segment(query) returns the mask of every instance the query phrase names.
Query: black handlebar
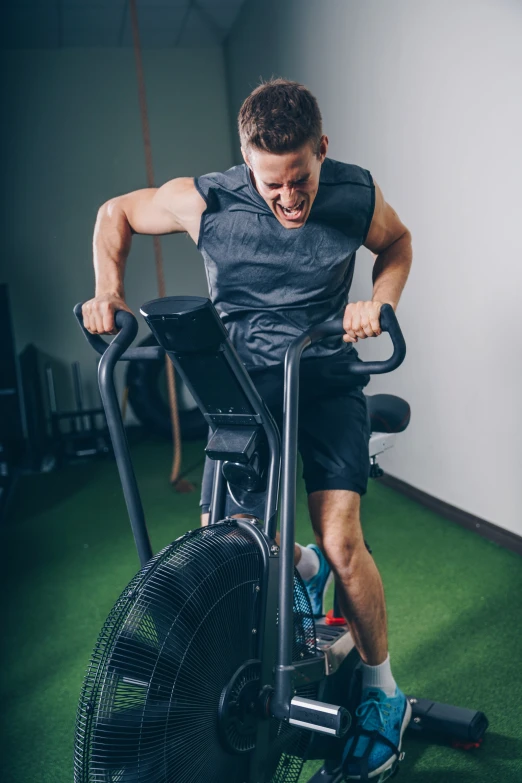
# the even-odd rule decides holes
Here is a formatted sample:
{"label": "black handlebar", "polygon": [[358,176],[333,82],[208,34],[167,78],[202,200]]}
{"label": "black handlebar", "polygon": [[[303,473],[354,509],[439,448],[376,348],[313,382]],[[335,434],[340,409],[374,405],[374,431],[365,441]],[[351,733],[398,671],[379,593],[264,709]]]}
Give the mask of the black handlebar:
{"label": "black handlebar", "polygon": [[[290,344],[285,355],[285,364],[281,474],[281,500],[280,519],[281,541],[280,626],[285,630],[292,617],[293,586],[292,579],[294,555],[296,506],[296,482],[298,439],[300,364],[303,351],[310,345],[327,337],[340,337],[344,332],[342,319],[335,319],[312,328],[295,338]],[[405,357],[406,346],[393,309],[390,304],[383,304],[380,314],[380,328],[390,334],[394,348],[393,357],[383,362],[372,362],[356,361],[343,363],[343,369],[352,374],[369,374],[389,372],[399,366]],[[293,639],[291,633],[278,633],[278,650],[277,654],[275,700],[272,704],[273,711],[278,710],[283,714],[289,699],[290,684],[285,672],[291,664]]]}
{"label": "black handlebar", "polygon": [[[121,353],[118,359],[124,361],[162,358],[165,350],[160,346],[130,348],[138,330],[138,323],[135,317],[128,311],[120,310],[115,313],[115,325],[120,330],[109,344],[99,335],[92,334],[83,326],[82,303],[78,303],[74,309],[74,313],[89,344],[102,356],[109,347],[113,345],[116,352]],[[392,306],[384,303],[380,312],[380,324],[382,331],[388,332],[392,340],[394,350],[392,356],[384,361],[367,362],[361,361],[348,364],[346,368],[348,372],[355,374],[380,374],[389,372],[397,368],[404,360],[406,353],[405,341]],[[297,341],[305,340],[306,344],[315,343],[328,337],[339,336],[343,334],[343,319],[336,319],[314,327],[299,337]]]}
{"label": "black handlebar", "polygon": [[[388,360],[368,362],[360,361],[349,364],[346,369],[352,374],[380,374],[390,372],[400,366],[406,356],[406,346],[404,338],[392,306],[386,303],[382,305],[380,313],[380,324],[382,331],[390,334],[394,350],[392,355]],[[342,335],[344,331],[342,319],[337,319],[312,328],[304,334],[310,338],[310,343],[314,343],[325,338]]]}
{"label": "black handlebar", "polygon": [[114,320],[116,327],[120,330],[108,344],[100,335],[93,334],[84,327],[82,311],[83,303],[78,303],[74,308],[74,314],[87,340],[97,353],[103,355],[108,348],[113,346],[121,355],[118,360],[126,361],[147,359],[154,360],[164,356],[164,349],[160,346],[130,348],[138,332],[138,321],[132,313],[122,310],[116,311]]}
{"label": "black handlebar", "polygon": [[129,360],[133,358],[154,358],[143,356],[143,352],[155,351],[158,356],[165,355],[162,348],[129,348],[138,333],[138,322],[130,312],[120,310],[115,313],[115,324],[119,331],[109,343],[105,342],[100,335],[92,335],[83,325],[82,304],[78,303],[74,309],[74,313],[88,342],[101,356],[98,368],[99,387],[121,482],[137,549],[142,567],[152,558],[152,551],[139,492],[133,468],[114,381],[114,369],[119,360]]}

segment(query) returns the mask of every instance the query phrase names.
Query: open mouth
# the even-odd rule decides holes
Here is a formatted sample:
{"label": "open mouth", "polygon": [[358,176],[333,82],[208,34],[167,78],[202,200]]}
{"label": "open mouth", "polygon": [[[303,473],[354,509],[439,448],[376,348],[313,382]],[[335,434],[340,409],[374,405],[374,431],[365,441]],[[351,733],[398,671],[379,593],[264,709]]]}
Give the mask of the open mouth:
{"label": "open mouth", "polygon": [[294,221],[299,220],[302,216],[304,212],[305,204],[304,200],[298,204],[291,208],[284,207],[279,203],[277,203],[277,207],[280,213],[286,221]]}

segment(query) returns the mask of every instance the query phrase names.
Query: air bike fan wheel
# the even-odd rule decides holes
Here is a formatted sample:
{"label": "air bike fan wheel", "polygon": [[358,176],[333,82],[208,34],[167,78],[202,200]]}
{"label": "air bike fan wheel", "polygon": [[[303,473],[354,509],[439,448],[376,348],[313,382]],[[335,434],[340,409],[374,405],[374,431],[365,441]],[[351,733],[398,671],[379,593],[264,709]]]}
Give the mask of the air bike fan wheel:
{"label": "air bike fan wheel", "polygon": [[[260,673],[256,630],[259,622],[263,574],[262,557],[255,540],[232,519],[184,535],[155,556],[134,578],[117,601],[100,634],[84,682],[77,715],[74,768],[74,783],[244,783],[248,778],[249,753],[255,745],[257,721],[262,720],[256,710]],[[268,783],[297,783],[310,734],[271,718]],[[294,659],[302,660],[315,654],[315,630],[308,597],[297,572],[294,578]],[[299,693],[310,698],[316,697],[315,686],[308,686]]]}

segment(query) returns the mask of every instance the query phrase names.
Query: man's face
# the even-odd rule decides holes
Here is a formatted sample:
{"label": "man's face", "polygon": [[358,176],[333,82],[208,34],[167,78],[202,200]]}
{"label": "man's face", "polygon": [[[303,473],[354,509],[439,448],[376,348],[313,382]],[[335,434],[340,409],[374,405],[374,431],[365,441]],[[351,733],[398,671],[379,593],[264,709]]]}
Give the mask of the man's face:
{"label": "man's face", "polygon": [[278,154],[266,152],[253,147],[243,151],[243,155],[250,172],[253,183],[259,193],[268,205],[280,223],[287,229],[299,228],[306,222],[318,190],[321,166],[327,152],[328,138],[324,135],[321,140],[319,158],[309,142],[296,151]]}

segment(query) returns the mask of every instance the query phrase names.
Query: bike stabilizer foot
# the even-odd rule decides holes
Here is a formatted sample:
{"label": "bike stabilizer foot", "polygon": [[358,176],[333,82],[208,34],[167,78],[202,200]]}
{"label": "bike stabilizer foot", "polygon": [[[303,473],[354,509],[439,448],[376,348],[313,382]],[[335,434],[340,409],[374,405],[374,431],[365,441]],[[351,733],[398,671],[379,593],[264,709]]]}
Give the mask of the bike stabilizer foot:
{"label": "bike stabilizer foot", "polygon": [[409,701],[412,707],[412,717],[408,728],[418,732],[433,734],[448,737],[449,739],[475,743],[481,740],[488,726],[488,720],[483,712],[463,708],[436,702],[426,699],[418,699],[408,695]]}

